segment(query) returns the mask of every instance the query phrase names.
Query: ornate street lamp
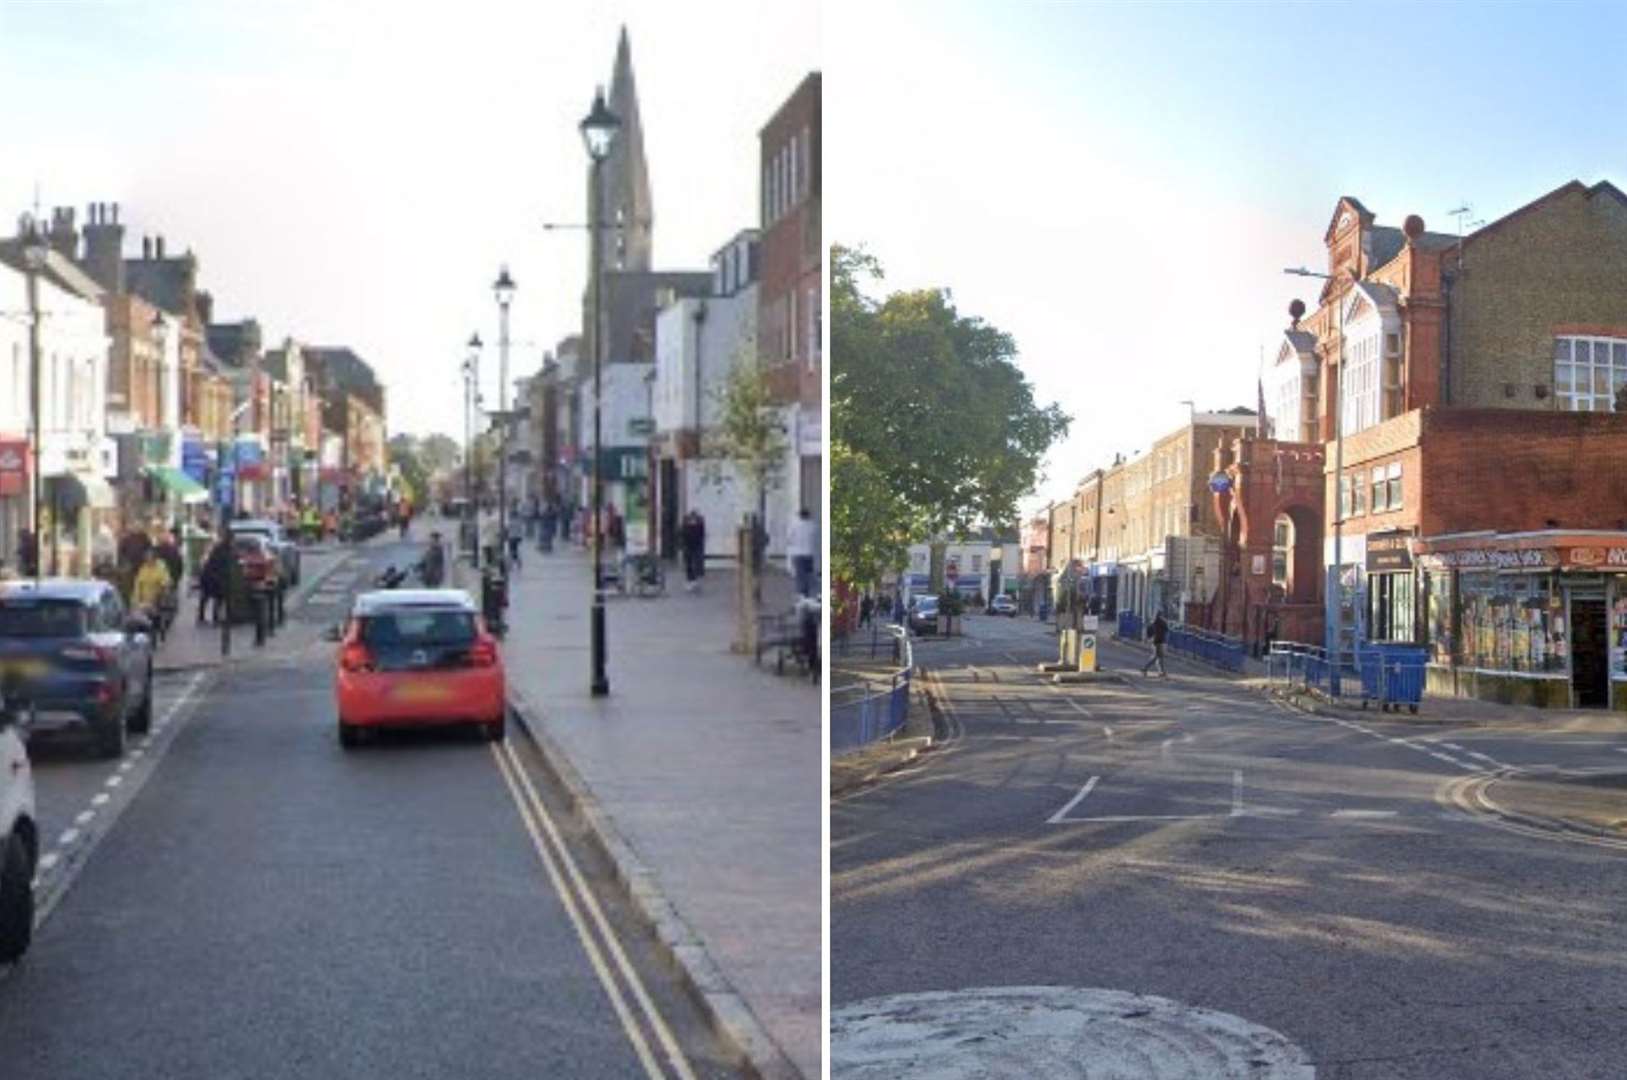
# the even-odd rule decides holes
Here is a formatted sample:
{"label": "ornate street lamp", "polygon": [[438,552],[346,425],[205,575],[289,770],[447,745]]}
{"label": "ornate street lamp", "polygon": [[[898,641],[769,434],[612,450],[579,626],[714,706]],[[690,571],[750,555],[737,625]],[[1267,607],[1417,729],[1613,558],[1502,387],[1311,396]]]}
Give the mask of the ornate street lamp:
{"label": "ornate street lamp", "polygon": [[500,310],[499,358],[500,372],[497,419],[500,425],[498,442],[500,455],[498,474],[498,548],[500,575],[505,581],[508,575],[507,542],[507,520],[508,492],[506,482],[508,450],[508,378],[509,310],[516,287],[505,264],[493,285],[493,293]]}
{"label": "ornate street lamp", "polygon": [[602,87],[597,90],[589,113],[580,123],[579,128],[591,161],[593,202],[590,224],[592,257],[594,409],[592,534],[593,592],[590,627],[591,673],[590,691],[593,696],[605,696],[609,691],[606,662],[605,604],[602,567],[602,396],[601,385],[605,330],[602,303],[603,164],[621,127],[621,120],[606,106]]}

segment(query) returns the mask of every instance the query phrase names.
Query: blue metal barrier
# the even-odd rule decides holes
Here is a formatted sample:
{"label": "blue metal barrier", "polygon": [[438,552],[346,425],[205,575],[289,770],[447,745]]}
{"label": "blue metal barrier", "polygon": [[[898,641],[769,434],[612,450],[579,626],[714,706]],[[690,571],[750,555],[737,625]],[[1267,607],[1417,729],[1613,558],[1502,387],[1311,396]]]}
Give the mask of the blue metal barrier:
{"label": "blue metal barrier", "polygon": [[1142,619],[1132,611],[1120,611],[1117,620],[1117,636],[1122,639],[1138,641],[1142,640],[1144,636],[1144,627]]}
{"label": "blue metal barrier", "polygon": [[1375,700],[1384,711],[1405,705],[1415,714],[1421,702],[1428,658],[1428,648],[1413,645],[1378,643],[1368,643],[1358,647],[1357,655],[1363,708]]}
{"label": "blue metal barrier", "polygon": [[912,654],[907,637],[901,627],[888,627],[888,631],[896,638],[895,655],[901,658],[902,667],[884,680],[866,681],[858,685],[832,690],[830,704],[830,747],[832,756],[856,750],[893,734],[903,727],[908,718],[912,677]]}

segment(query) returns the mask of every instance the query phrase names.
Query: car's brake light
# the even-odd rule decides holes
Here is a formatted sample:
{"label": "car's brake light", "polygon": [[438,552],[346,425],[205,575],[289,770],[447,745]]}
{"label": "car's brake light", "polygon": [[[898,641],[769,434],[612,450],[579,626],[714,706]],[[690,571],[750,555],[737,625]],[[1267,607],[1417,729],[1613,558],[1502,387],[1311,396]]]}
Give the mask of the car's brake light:
{"label": "car's brake light", "polygon": [[493,666],[497,663],[498,655],[495,641],[491,637],[481,636],[469,649],[467,653],[467,661],[470,666],[479,667]]}
{"label": "car's brake light", "polygon": [[343,670],[352,672],[373,670],[374,664],[374,658],[367,646],[359,641],[352,640],[344,644],[340,652],[339,665]]}
{"label": "car's brake light", "polygon": [[59,653],[62,657],[70,660],[106,663],[110,661],[112,657],[111,650],[92,644],[75,644],[62,647]]}

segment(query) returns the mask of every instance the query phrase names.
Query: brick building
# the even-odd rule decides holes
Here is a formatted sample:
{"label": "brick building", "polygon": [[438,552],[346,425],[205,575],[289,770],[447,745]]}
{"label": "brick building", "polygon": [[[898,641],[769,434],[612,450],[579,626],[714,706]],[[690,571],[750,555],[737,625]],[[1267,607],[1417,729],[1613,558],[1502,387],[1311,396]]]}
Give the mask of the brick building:
{"label": "brick building", "polygon": [[[1435,691],[1559,705],[1627,705],[1627,513],[1627,491],[1619,463],[1627,457],[1627,420],[1612,416],[1618,390],[1627,386],[1627,196],[1606,181],[1589,186],[1573,181],[1462,238],[1429,233],[1416,215],[1398,229],[1385,227],[1355,198],[1340,199],[1326,234],[1330,278],[1313,315],[1293,324],[1273,372],[1276,427],[1315,433],[1324,443],[1324,560],[1332,565],[1333,526],[1342,524],[1340,634],[1347,648],[1362,641],[1427,643],[1431,656],[1430,685]],[[1344,437],[1340,470],[1333,421],[1337,415]]]}
{"label": "brick building", "polygon": [[797,454],[799,467],[790,481],[790,507],[819,515],[822,502],[822,375],[821,76],[817,71],[807,75],[760,132],[761,217],[758,351],[776,400],[785,403],[788,433]]}

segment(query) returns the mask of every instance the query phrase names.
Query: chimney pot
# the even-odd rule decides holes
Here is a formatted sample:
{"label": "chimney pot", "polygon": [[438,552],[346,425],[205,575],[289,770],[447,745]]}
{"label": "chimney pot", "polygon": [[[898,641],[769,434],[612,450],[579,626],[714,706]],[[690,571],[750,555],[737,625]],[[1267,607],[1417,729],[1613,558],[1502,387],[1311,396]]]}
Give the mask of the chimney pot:
{"label": "chimney pot", "polygon": [[119,204],[115,202],[116,203],[111,204],[112,209],[111,216],[111,221],[114,225],[118,223],[119,215]]}
{"label": "chimney pot", "polygon": [[152,254],[152,242],[150,237],[144,236],[142,240],[142,256],[143,260],[147,260],[151,258]]}
{"label": "chimney pot", "polygon": [[160,234],[155,238],[154,245],[154,250],[155,258],[159,260],[164,260],[164,237]]}

